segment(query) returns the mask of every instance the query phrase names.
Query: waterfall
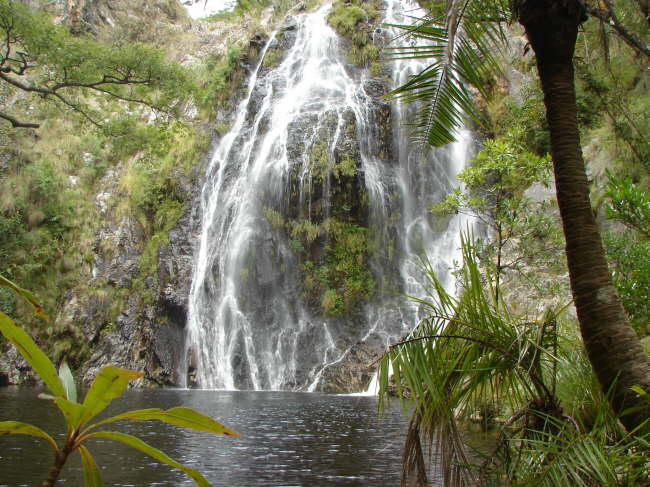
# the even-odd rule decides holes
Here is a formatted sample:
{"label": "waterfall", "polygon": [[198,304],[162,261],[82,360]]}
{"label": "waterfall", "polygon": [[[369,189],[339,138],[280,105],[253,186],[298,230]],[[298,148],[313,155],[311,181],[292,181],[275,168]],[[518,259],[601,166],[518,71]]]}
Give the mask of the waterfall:
{"label": "waterfall", "polygon": [[[192,377],[186,385],[212,389],[276,389],[319,390],[325,380],[336,381],[337,371],[346,364],[363,362],[366,369],[384,347],[412,330],[419,318],[416,307],[390,297],[398,293],[422,296],[419,256],[425,253],[447,287],[453,286],[449,268],[458,257],[461,218],[439,221],[428,210],[455,186],[455,177],[468,158],[472,137],[462,132],[459,143],[423,154],[412,146],[401,124],[408,114],[405,107],[386,105],[377,94],[383,87],[364,70],[353,67],[346,61],[344,44],[326,22],[329,4],[314,12],[295,16],[295,25],[270,38],[250,76],[247,93],[239,105],[231,128],[221,141],[207,169],[201,197],[202,227],[189,301],[186,350],[181,377]],[[332,255],[355,243],[361,248],[354,271],[334,267]],[[277,68],[263,68],[262,58],[281,41],[289,45]],[[395,85],[420,68],[416,61],[402,61],[392,67]],[[399,22],[404,9],[415,8],[409,1],[388,0],[387,22]],[[357,273],[345,281],[345,290],[325,289],[344,273]],[[373,296],[365,301],[357,298],[372,286]]]}

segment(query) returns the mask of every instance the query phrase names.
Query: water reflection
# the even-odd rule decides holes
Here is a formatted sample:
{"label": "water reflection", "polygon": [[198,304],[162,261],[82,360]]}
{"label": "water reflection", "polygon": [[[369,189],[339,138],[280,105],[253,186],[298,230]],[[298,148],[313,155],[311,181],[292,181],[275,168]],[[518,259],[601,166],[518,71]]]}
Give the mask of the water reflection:
{"label": "water reflection", "polygon": [[[406,422],[396,405],[381,418],[376,417],[377,401],[375,397],[336,396],[311,393],[174,390],[129,390],[123,402],[105,414],[116,414],[127,409],[185,406],[207,413],[241,433],[244,438],[232,438],[182,430],[156,422],[120,423],[110,429],[136,435],[185,464],[199,470],[214,486],[326,486],[399,485],[399,465]],[[190,486],[194,483],[181,473],[157,463],[135,450],[114,442],[96,440],[88,446],[99,463],[106,486]],[[41,485],[52,460],[52,454],[45,442],[27,437],[6,437],[0,437],[0,487]],[[0,388],[0,420],[16,420],[30,422],[62,436],[65,427],[59,413],[46,401],[37,399],[35,389]],[[83,480],[79,459],[75,458],[64,470],[61,485],[82,486]]]}

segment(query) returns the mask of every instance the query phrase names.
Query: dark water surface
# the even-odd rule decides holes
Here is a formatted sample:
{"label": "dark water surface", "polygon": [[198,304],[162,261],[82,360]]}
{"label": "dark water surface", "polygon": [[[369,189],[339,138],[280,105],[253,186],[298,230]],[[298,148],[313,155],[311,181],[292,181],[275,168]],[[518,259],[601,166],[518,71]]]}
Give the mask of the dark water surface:
{"label": "dark water surface", "polygon": [[[198,470],[215,486],[397,486],[406,421],[396,402],[380,419],[377,415],[377,399],[373,397],[341,396],[311,393],[172,390],[129,390],[122,400],[116,400],[104,416],[140,408],[187,406],[209,415],[242,434],[242,438],[219,436],[184,430],[155,421],[115,423],[100,429],[126,432],[138,436],[180,462]],[[107,440],[91,440],[87,445],[100,466],[105,486],[191,486],[194,482],[179,471],[158,463],[149,457],[125,445]],[[27,436],[0,436],[0,487],[40,486],[52,462],[53,453],[45,441]],[[61,438],[64,431],[63,419],[57,408],[47,401],[36,398],[38,391],[27,388],[0,388],[0,420],[14,420],[32,423]],[[60,482],[62,486],[84,486],[79,457],[74,453],[65,468]]]}

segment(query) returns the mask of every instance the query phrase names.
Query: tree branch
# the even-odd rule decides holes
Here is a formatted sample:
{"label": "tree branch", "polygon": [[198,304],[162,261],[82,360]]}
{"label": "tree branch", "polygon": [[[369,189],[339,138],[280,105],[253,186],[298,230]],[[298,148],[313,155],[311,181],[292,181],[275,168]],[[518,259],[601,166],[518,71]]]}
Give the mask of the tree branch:
{"label": "tree branch", "polygon": [[41,125],[36,123],[22,122],[18,120],[13,117],[2,112],[0,112],[0,118],[10,122],[13,128],[39,128]]}
{"label": "tree branch", "polygon": [[650,58],[650,47],[645,44],[644,42],[622,25],[616,15],[610,0],[604,0],[607,7],[607,12],[604,12],[598,8],[586,5],[587,12],[609,26],[616,31],[620,38],[634,50]]}

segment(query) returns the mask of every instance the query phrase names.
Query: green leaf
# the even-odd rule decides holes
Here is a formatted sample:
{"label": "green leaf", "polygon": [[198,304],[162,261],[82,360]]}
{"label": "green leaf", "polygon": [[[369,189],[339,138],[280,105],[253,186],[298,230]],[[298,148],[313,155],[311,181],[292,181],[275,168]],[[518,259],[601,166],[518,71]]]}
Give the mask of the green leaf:
{"label": "green leaf", "polygon": [[53,401],[60,410],[65,418],[70,430],[77,429],[82,423],[82,418],[87,414],[87,408],[84,406],[75,402],[70,401],[64,397],[58,397],[45,394],[39,394],[39,398]]}
{"label": "green leaf", "polygon": [[64,362],[60,365],[59,372],[59,377],[65,389],[67,399],[73,402],[77,402],[77,393],[75,383],[70,369],[66,362]]}
{"label": "green leaf", "polygon": [[78,447],[81,456],[84,475],[84,481],[85,487],[102,487],[101,473],[94,459],[88,450],[83,445]]}
{"label": "green leaf", "polygon": [[15,434],[35,436],[42,438],[48,441],[54,449],[55,451],[58,450],[58,446],[53,438],[45,432],[39,428],[26,423],[11,421],[7,421],[3,422],[0,422],[0,435]]}
{"label": "green leaf", "polygon": [[128,385],[129,381],[142,377],[144,373],[122,369],[112,366],[108,366],[101,370],[93,382],[84,400],[83,405],[86,409],[79,424],[83,425],[99,413],[114,399],[121,396]]}
{"label": "green leaf", "polygon": [[170,424],[199,431],[203,431],[215,434],[222,434],[232,436],[240,436],[239,434],[209,417],[202,414],[192,409],[183,407],[176,407],[166,410],[157,408],[129,411],[114,417],[109,418],[98,423],[92,426],[92,428],[108,423],[120,420],[131,420],[135,421],[158,420]]}
{"label": "green leaf", "polygon": [[66,393],[53,364],[34,342],[28,333],[15,324],[8,316],[0,311],[0,331],[16,348],[19,353],[29,364],[51,391],[54,395],[66,397]]}
{"label": "green leaf", "polygon": [[191,468],[185,466],[172,459],[163,452],[149,445],[138,438],[126,434],[114,432],[96,432],[87,436],[87,438],[105,438],[121,442],[141,451],[150,456],[166,464],[179,469],[183,471],[195,481],[198,486],[205,487],[210,487],[210,485],[204,477],[197,471]]}
{"label": "green leaf", "polygon": [[7,287],[11,289],[32,305],[36,314],[41,317],[46,321],[50,321],[49,317],[44,311],[32,293],[26,290],[21,288],[9,280],[0,275],[0,286]]}

